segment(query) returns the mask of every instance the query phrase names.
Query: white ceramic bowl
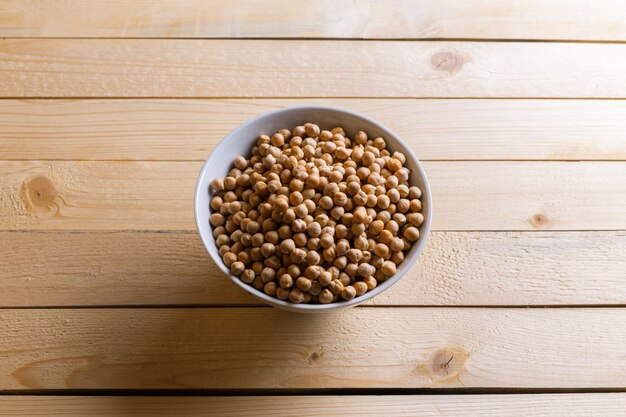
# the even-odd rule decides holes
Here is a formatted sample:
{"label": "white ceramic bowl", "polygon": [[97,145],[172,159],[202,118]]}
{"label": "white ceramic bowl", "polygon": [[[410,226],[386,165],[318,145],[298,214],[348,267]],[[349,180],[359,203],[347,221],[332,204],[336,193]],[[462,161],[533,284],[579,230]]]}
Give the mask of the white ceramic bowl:
{"label": "white ceramic bowl", "polygon": [[[248,121],[236,129],[219,142],[200,171],[195,193],[195,219],[202,242],[218,267],[237,285],[257,298],[271,305],[290,311],[306,313],[320,313],[356,305],[377,295],[386,290],[402,278],[414,263],[427,242],[432,216],[432,200],[429,185],[424,170],[412,151],[395,133],[370,118],[342,109],[323,106],[303,106],[289,108],[268,113]],[[321,129],[330,129],[336,126],[342,126],[350,138],[359,130],[363,130],[371,137],[384,137],[390,152],[399,151],[406,155],[407,160],[405,165],[411,170],[410,184],[418,186],[422,191],[422,211],[425,220],[419,229],[421,237],[405,256],[404,261],[398,266],[396,274],[373,290],[351,300],[327,304],[295,304],[269,296],[247,284],[243,283],[239,278],[231,274],[229,269],[224,264],[219,254],[209,221],[210,213],[210,201],[212,194],[209,190],[210,182],[217,176],[224,177],[232,167],[234,158],[240,155],[249,156],[252,147],[260,134],[270,135],[283,128],[291,129],[306,122],[317,123]]]}

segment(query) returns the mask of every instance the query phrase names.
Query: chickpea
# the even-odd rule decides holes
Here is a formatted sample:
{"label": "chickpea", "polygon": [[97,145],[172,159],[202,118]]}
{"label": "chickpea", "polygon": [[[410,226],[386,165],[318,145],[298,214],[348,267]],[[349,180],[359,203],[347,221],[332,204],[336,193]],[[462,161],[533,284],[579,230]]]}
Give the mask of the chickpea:
{"label": "chickpea", "polygon": [[320,248],[320,239],[318,238],[309,238],[307,242],[307,248],[312,251],[315,251]]}
{"label": "chickpea", "polygon": [[331,281],[332,282],[328,285],[328,289],[335,295],[340,295],[344,289],[344,285],[338,279]]}
{"label": "chickpea", "polygon": [[224,180],[220,177],[216,177],[211,183],[211,188],[215,191],[221,191],[225,189],[224,182]]}
{"label": "chickpea", "polygon": [[361,263],[358,268],[357,272],[360,276],[367,277],[374,275],[375,271],[375,267],[367,263]]}
{"label": "chickpea", "polygon": [[[386,165],[389,170],[394,173],[398,171],[402,167],[402,163],[398,160],[393,158],[389,160]],[[398,178],[396,177],[395,177],[396,179]]]}
{"label": "chickpea", "polygon": [[336,220],[337,220],[341,219],[345,212],[344,208],[339,206],[336,206],[332,208],[330,212],[332,218]]}
{"label": "chickpea", "polygon": [[320,303],[325,304],[331,303],[333,301],[334,297],[333,293],[328,289],[324,289],[320,292],[319,297],[319,299]]}
{"label": "chickpea", "polygon": [[295,243],[297,247],[301,248],[306,246],[308,239],[306,234],[301,232],[300,233],[296,233],[293,237],[294,243]]}
{"label": "chickpea", "polygon": [[325,233],[321,235],[320,240],[320,244],[322,248],[328,248],[334,245],[334,239],[332,235],[328,233]]}
{"label": "chickpea", "polygon": [[422,195],[422,193],[418,186],[411,186],[413,187],[409,187],[408,198],[412,200],[415,199],[420,199]]}
{"label": "chickpea", "polygon": [[353,299],[356,295],[356,289],[352,286],[349,285],[345,287],[341,293],[341,296],[343,299],[348,301]]}
{"label": "chickpea", "polygon": [[252,282],[252,286],[259,291],[262,290],[265,285],[265,284],[261,278],[262,277],[256,277]]}
{"label": "chickpea", "polygon": [[216,241],[216,245],[219,247],[226,245],[230,243],[230,239],[227,234],[226,236],[225,234],[217,237]]}
{"label": "chickpea", "polygon": [[293,191],[290,195],[289,197],[289,201],[292,206],[296,206],[300,204],[304,201],[304,197],[303,197],[301,192],[297,191]]}
{"label": "chickpea", "polygon": [[397,211],[401,213],[405,213],[409,211],[410,205],[410,201],[406,199],[402,199],[402,198],[398,201],[397,206]]}
{"label": "chickpea", "polygon": [[319,135],[319,140],[322,141],[327,141],[331,139],[333,135],[331,131],[326,130],[322,130]]}
{"label": "chickpea", "polygon": [[401,184],[397,186],[397,190],[398,190],[402,199],[406,198],[408,195],[409,190],[407,186],[405,184]]}
{"label": "chickpea", "polygon": [[338,238],[347,238],[348,236],[348,229],[346,225],[340,224],[341,225],[337,225],[335,231],[335,236]]}
{"label": "chickpea", "polygon": [[376,255],[382,257],[386,256],[389,252],[389,247],[386,245],[382,243],[377,243],[374,248],[374,250],[373,250]]}
{"label": "chickpea", "polygon": [[404,244],[403,240],[397,237],[391,241],[389,248],[392,250],[390,251],[397,252],[403,250],[404,246]]}
{"label": "chickpea", "polygon": [[307,230],[308,235],[315,238],[319,237],[321,235],[322,225],[320,225],[320,223],[314,221],[308,225],[306,230]]}
{"label": "chickpea", "polygon": [[352,285],[355,290],[355,296],[360,296],[366,293],[368,290],[367,284],[361,281],[357,281]]}
{"label": "chickpea", "polygon": [[370,234],[374,235],[378,235],[383,231],[384,227],[384,222],[381,220],[375,220],[371,222],[369,226],[369,230]]}
{"label": "chickpea", "polygon": [[367,277],[363,278],[362,282],[364,282],[367,286],[368,291],[370,291],[377,287],[377,280],[372,276]]}
{"label": "chickpea", "polygon": [[322,196],[324,197],[321,197],[318,203],[322,208],[326,210],[330,210],[333,206],[333,200],[331,197],[327,196]]}
{"label": "chickpea", "polygon": [[336,252],[338,256],[343,256],[347,254],[350,249],[350,247],[349,242],[345,239],[341,239],[337,242],[336,247]]}
{"label": "chickpea", "polygon": [[299,277],[296,281],[296,286],[301,290],[305,292],[309,290],[311,287],[312,281],[309,279],[305,277]]}
{"label": "chickpea", "polygon": [[218,210],[219,210],[223,203],[223,199],[219,196],[214,196],[211,200],[210,205],[211,209],[215,211]]}
{"label": "chickpea", "polygon": [[294,282],[292,276],[288,274],[282,274],[279,280],[279,283],[280,287],[287,289],[291,288],[293,286]]}
{"label": "chickpea", "polygon": [[284,135],[280,133],[275,133],[271,138],[271,144],[274,146],[278,147],[282,147],[285,143],[285,137]]}
{"label": "chickpea", "polygon": [[322,290],[322,287],[318,281],[313,281],[312,280],[310,289],[307,291],[311,294],[315,296],[320,294]]}
{"label": "chickpea", "polygon": [[384,195],[379,195],[377,198],[377,206],[382,209],[387,209],[389,206],[391,202],[389,197],[388,196],[383,194]]}
{"label": "chickpea", "polygon": [[249,269],[245,269],[241,275],[240,278],[244,283],[248,284],[252,284],[256,276],[256,275],[253,270]]}
{"label": "chickpea", "polygon": [[368,196],[364,191],[360,190],[354,196],[352,200],[355,205],[359,206],[363,206],[367,204],[368,200]]}
{"label": "chickpea", "polygon": [[344,271],[351,279],[352,280],[357,274],[358,269],[358,265],[359,264],[350,262],[351,263],[347,263],[346,267],[344,267]]}
{"label": "chickpea", "polygon": [[321,271],[318,278],[318,282],[324,287],[328,286],[331,283],[332,279],[332,275],[330,272],[326,271]]}
{"label": "chickpea", "polygon": [[227,252],[223,257],[224,264],[229,268],[231,268],[232,264],[236,262],[237,260],[237,256],[235,253],[231,252]]}
{"label": "chickpea", "polygon": [[419,230],[415,227],[411,226],[405,230],[403,236],[410,242],[414,242],[418,240],[419,238]]}
{"label": "chickpea", "polygon": [[289,254],[290,258],[293,263],[299,264],[303,263],[306,257],[307,252],[301,249],[297,248],[296,248]]}
{"label": "chickpea", "polygon": [[284,239],[279,246],[280,250],[283,254],[288,254],[292,252],[296,247],[295,242],[291,239]]}
{"label": "chickpea", "polygon": [[412,225],[416,227],[418,227],[423,223],[424,219],[423,215],[420,213],[411,213],[406,216],[407,221]]}
{"label": "chickpea", "polygon": [[289,299],[292,303],[296,304],[303,303],[305,300],[305,296],[303,292],[299,288],[295,288],[290,291],[289,295]]}
{"label": "chickpea", "polygon": [[341,270],[345,268],[347,264],[347,257],[345,256],[339,256],[333,261],[333,265]]}
{"label": "chickpea", "polygon": [[396,251],[398,252],[393,252],[389,260],[393,262],[397,265],[401,263],[404,259],[404,253],[401,251]]}
{"label": "chickpea", "polygon": [[210,223],[214,226],[222,226],[226,223],[226,219],[223,214],[218,213],[213,213],[210,217]]}
{"label": "chickpea", "polygon": [[391,231],[392,235],[396,235],[397,234],[399,230],[399,226],[397,222],[394,220],[389,220],[385,225],[385,230]]}
{"label": "chickpea", "polygon": [[[345,193],[342,192],[338,192],[334,194],[333,199],[334,204],[338,206],[345,206],[348,200],[348,198]],[[420,201],[418,200],[413,200],[416,201]]]}
{"label": "chickpea", "polygon": [[263,282],[267,282],[271,281],[275,278],[276,274],[276,270],[273,269],[269,267],[265,267],[261,272],[260,276],[263,281]]}
{"label": "chickpea", "polygon": [[338,279],[344,286],[344,287],[350,284],[352,280],[350,276],[346,273],[344,272],[340,272],[338,278]]}
{"label": "chickpea", "polygon": [[267,258],[273,255],[276,249],[273,243],[264,243],[261,247],[261,252],[263,256],[263,257]]}
{"label": "chickpea", "polygon": [[336,252],[334,247],[330,247],[325,249],[324,249],[322,253],[322,258],[328,263],[333,263],[336,257]]}
{"label": "chickpea", "polygon": [[276,297],[281,300],[286,300],[289,298],[289,294],[290,290],[285,288],[279,287],[276,292]]}
{"label": "chickpea", "polygon": [[308,265],[317,265],[321,262],[321,258],[318,252],[314,250],[310,250],[306,255],[305,260]]}
{"label": "chickpea", "polygon": [[390,261],[384,261],[380,269],[388,278],[396,273],[396,265],[394,262]]}
{"label": "chickpea", "polygon": [[308,123],[305,126],[306,135],[310,137],[318,137],[320,133],[320,127],[314,124]]}
{"label": "chickpea", "polygon": [[278,287],[277,286],[275,282],[268,282],[266,283],[265,284],[263,290],[267,295],[274,296],[276,295]]}

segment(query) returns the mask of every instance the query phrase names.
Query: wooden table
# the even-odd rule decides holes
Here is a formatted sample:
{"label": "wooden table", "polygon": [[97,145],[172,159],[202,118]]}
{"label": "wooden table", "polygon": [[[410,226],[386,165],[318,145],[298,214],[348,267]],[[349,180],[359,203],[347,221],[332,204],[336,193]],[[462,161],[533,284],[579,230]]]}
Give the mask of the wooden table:
{"label": "wooden table", "polygon": [[[2,0],[0,8],[0,366],[0,415],[19,415],[342,416],[356,414],[399,416],[625,416],[626,410],[626,100],[626,5],[621,1],[424,1],[244,0],[235,2],[184,0],[48,0],[44,1]],[[405,138],[423,162],[431,181],[435,207],[432,236],[423,255],[401,283],[361,307],[321,317],[298,316],[261,305],[222,276],[201,246],[192,218],[193,189],[201,164],[218,141],[238,124],[268,110],[307,103],[330,104],[360,111],[384,123]]]}

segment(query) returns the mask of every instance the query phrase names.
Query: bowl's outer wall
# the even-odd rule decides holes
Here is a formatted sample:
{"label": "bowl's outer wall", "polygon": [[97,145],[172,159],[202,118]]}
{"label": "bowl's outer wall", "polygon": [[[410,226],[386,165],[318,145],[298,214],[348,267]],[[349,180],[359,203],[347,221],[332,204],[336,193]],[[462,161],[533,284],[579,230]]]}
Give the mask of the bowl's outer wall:
{"label": "bowl's outer wall", "polygon": [[[263,115],[245,123],[225,137],[215,148],[201,170],[196,189],[195,202],[196,223],[202,240],[209,253],[218,266],[231,280],[254,296],[271,305],[292,311],[307,313],[317,313],[355,305],[378,294],[388,288],[400,279],[415,262],[427,241],[432,215],[432,205],[430,189],[424,171],[410,148],[393,132],[369,118],[339,108],[312,106],[303,106],[284,109]],[[307,122],[317,123],[322,130],[329,130],[337,126],[343,127],[349,137],[353,137],[358,130],[364,130],[370,138],[383,137],[387,143],[387,148],[390,152],[399,151],[406,155],[406,165],[411,171],[410,184],[419,186],[422,191],[422,210],[425,220],[420,229],[420,238],[417,244],[413,246],[398,268],[396,275],[373,290],[348,302],[333,303],[325,305],[302,304],[298,305],[273,298],[240,281],[237,277],[232,275],[223,263],[219,255],[208,219],[210,215],[210,199],[214,193],[208,191],[211,181],[216,177],[224,177],[233,166],[233,159],[240,155],[249,157],[251,149],[260,134],[271,135],[278,130],[285,128],[292,129]]]}

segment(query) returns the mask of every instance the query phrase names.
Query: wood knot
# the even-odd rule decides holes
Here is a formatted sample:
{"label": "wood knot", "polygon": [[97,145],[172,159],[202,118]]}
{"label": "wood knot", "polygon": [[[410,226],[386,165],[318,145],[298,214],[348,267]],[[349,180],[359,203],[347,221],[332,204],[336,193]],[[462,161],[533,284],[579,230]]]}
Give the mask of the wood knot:
{"label": "wood knot", "polygon": [[532,216],[530,220],[531,224],[538,228],[545,227],[549,224],[550,220],[548,216],[542,213],[537,213]]}
{"label": "wood knot", "polygon": [[443,348],[434,352],[430,359],[428,369],[433,380],[436,381],[443,381],[457,377],[463,369],[468,356],[467,352],[459,348]]}
{"label": "wood knot", "polygon": [[52,181],[48,178],[44,176],[39,175],[25,180],[22,186],[22,195],[28,209],[38,215],[55,214],[59,207],[58,200],[58,194]]}
{"label": "wood knot", "polygon": [[431,56],[431,63],[435,69],[445,72],[451,73],[455,73],[461,70],[461,69],[465,63],[465,59],[460,55],[453,52],[447,51],[440,51]]}
{"label": "wood knot", "polygon": [[310,365],[311,365],[315,364],[321,360],[323,356],[323,352],[319,351],[316,350],[309,354],[306,360],[306,362]]}

